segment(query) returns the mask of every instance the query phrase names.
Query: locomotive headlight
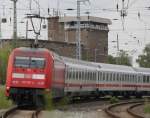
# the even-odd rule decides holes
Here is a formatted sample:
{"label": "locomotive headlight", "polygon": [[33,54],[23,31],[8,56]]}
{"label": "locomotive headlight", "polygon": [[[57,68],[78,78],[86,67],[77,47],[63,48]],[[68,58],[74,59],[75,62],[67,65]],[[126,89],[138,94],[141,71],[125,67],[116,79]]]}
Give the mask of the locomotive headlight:
{"label": "locomotive headlight", "polygon": [[24,74],[22,73],[13,73],[12,76],[12,78],[24,78]]}
{"label": "locomotive headlight", "polygon": [[32,79],[45,79],[45,74],[33,74],[32,77]]}

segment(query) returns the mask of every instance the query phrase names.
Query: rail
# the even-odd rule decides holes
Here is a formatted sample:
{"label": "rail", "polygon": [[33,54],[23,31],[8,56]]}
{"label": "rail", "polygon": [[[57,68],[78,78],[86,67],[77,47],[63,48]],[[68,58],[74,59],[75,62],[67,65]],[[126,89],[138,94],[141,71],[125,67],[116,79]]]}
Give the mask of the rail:
{"label": "rail", "polygon": [[0,118],[6,118],[12,113],[18,109],[18,106],[15,106],[10,108],[4,112],[0,114]]}
{"label": "rail", "polygon": [[34,112],[32,114],[31,118],[38,118],[39,113],[43,110],[40,108],[38,109]]}
{"label": "rail", "polygon": [[[143,117],[137,117],[139,116],[131,111],[131,110],[133,107],[137,107],[135,106],[139,104],[141,104],[145,102],[142,100],[140,101],[134,101],[124,102],[113,104],[107,107],[105,110],[106,113],[113,118],[122,118],[120,116],[113,112],[112,111],[111,109],[115,107],[127,104],[136,104],[136,105],[132,105],[130,109],[130,106],[128,110],[127,108],[127,111],[129,114],[137,118],[145,118]],[[129,112],[130,112],[131,113],[129,113]],[[132,115],[133,114],[135,115]]]}
{"label": "rail", "polygon": [[144,104],[142,103],[137,103],[137,104],[130,106],[127,110],[128,113],[133,116],[139,118],[146,118],[144,116],[137,114],[136,113],[132,111],[132,109],[138,106],[140,106]]}

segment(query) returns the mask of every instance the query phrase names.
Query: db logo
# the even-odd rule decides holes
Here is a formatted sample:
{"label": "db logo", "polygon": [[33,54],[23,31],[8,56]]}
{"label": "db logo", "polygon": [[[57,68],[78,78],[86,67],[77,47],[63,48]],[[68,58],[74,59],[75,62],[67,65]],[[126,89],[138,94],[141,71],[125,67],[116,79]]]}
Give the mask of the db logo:
{"label": "db logo", "polygon": [[25,74],[25,78],[32,78],[32,75],[30,74]]}

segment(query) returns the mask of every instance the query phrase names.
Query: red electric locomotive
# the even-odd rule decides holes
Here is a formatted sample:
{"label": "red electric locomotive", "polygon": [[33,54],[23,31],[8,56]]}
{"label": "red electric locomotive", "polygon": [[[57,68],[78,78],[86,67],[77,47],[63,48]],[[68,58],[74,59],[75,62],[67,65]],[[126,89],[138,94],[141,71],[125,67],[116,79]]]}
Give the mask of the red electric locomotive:
{"label": "red electric locomotive", "polygon": [[116,65],[90,62],[79,60],[69,58],[60,56],[46,49],[40,48],[18,48],[14,49],[9,58],[7,74],[6,87],[6,95],[18,104],[28,104],[43,105],[43,95],[45,90],[51,92],[53,98],[60,98],[65,96],[74,97],[82,97],[93,96],[97,97],[107,95],[116,95],[120,96],[120,95],[128,97],[131,95],[134,95],[139,97],[143,95],[150,95],[150,69],[140,68],[136,69],[130,66]]}
{"label": "red electric locomotive", "polygon": [[[22,48],[18,48],[14,49],[10,55],[8,63],[7,73],[6,88],[6,95],[11,99],[18,104],[24,104],[22,103],[32,104],[36,104],[37,106],[37,103],[42,104],[43,100],[43,94],[44,90],[48,90],[50,91],[53,87],[53,90],[55,94],[52,96],[56,97],[60,97],[63,96],[64,80],[64,75],[65,77],[64,70],[65,66],[64,64],[59,58],[56,54],[46,49],[40,48],[26,48],[20,47]],[[59,72],[59,75],[54,74]]]}

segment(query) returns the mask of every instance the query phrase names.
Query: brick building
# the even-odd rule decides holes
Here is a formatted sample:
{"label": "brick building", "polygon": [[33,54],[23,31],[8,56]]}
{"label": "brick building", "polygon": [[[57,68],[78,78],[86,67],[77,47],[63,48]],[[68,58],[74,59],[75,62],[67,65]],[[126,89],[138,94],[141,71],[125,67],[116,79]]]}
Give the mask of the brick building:
{"label": "brick building", "polygon": [[[81,31],[81,35],[82,55],[82,59],[90,61],[102,62],[106,62],[108,54],[108,31],[109,33],[108,25],[112,24],[110,23],[112,22],[108,19],[101,18],[97,17],[87,16],[81,16],[80,21],[81,27],[80,25]],[[75,17],[70,16],[64,17],[60,17],[56,16],[58,17],[52,17],[48,18],[48,40],[50,41],[65,42],[67,47],[67,43],[71,43],[75,45],[76,43],[76,36],[77,22],[77,18]],[[67,54],[71,57],[73,56],[75,59],[75,50],[73,50],[72,54]],[[68,53],[67,50],[66,53]]]}

